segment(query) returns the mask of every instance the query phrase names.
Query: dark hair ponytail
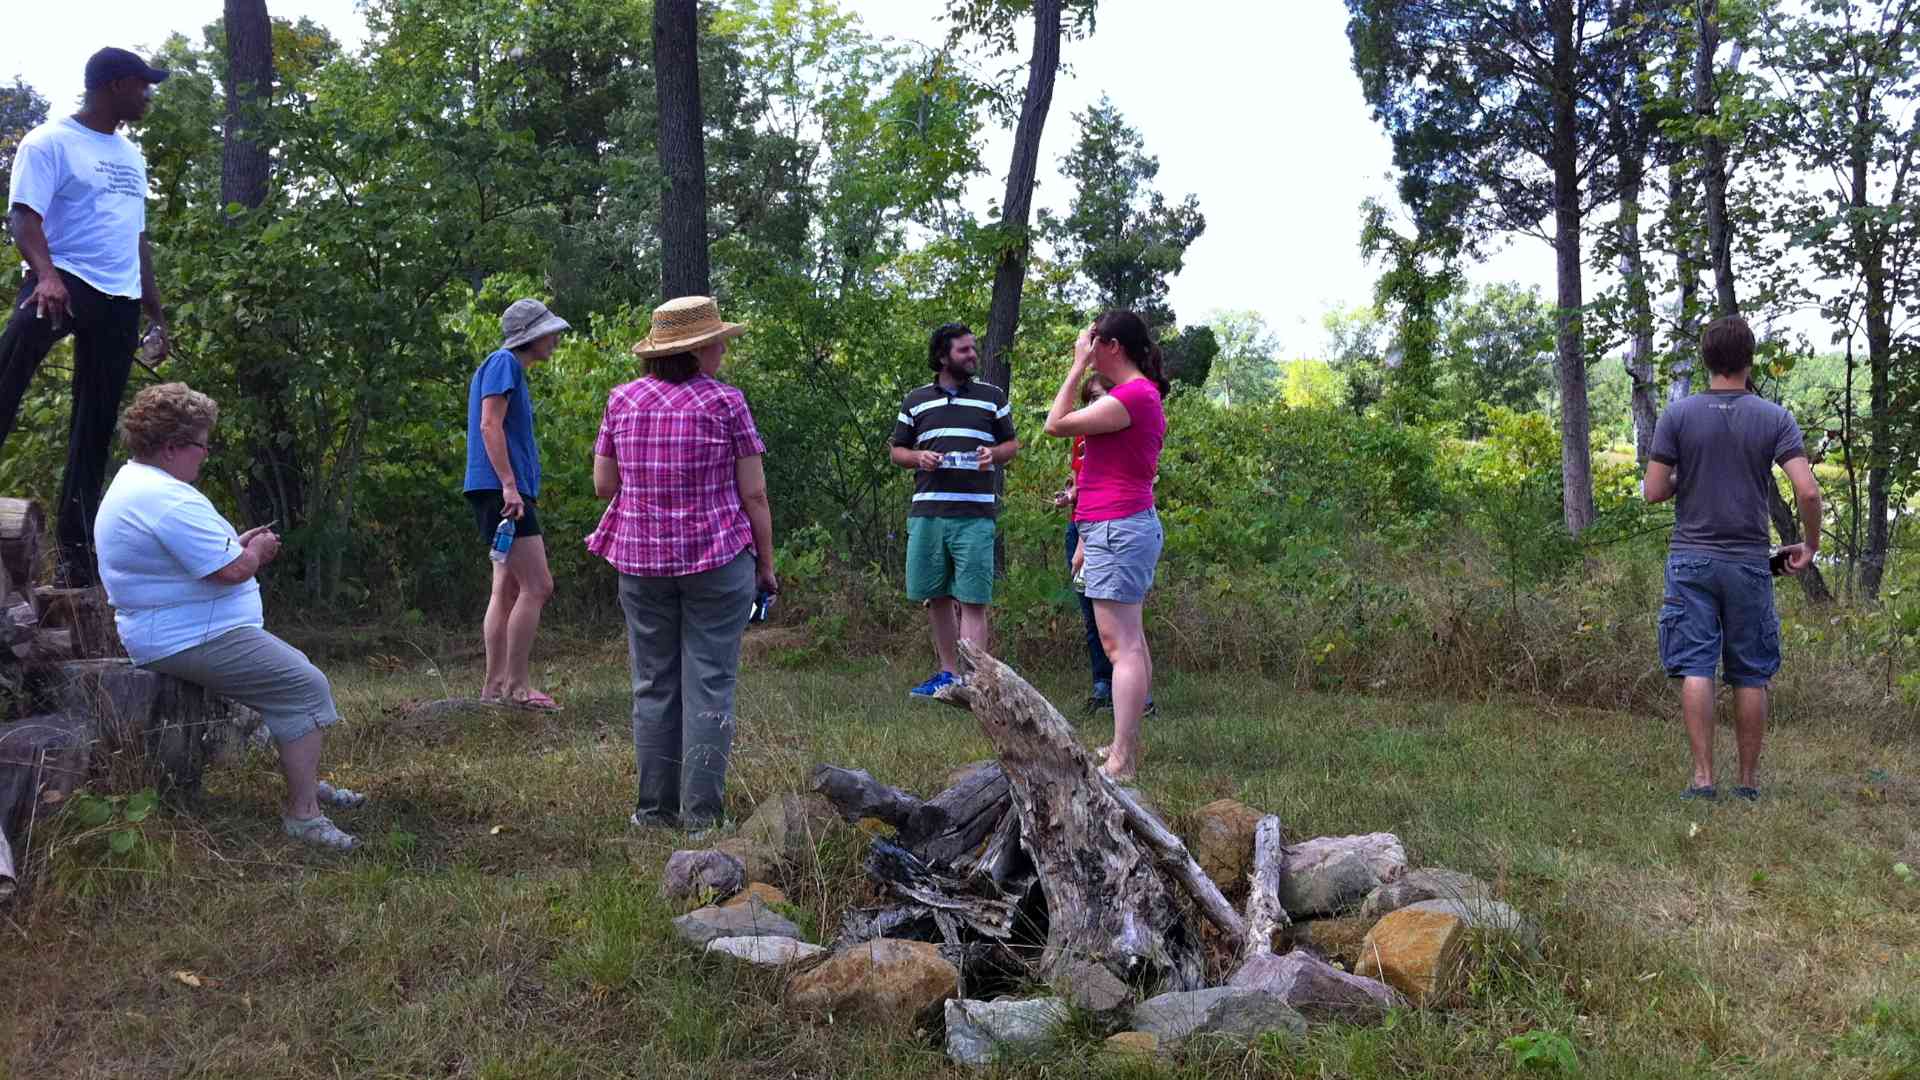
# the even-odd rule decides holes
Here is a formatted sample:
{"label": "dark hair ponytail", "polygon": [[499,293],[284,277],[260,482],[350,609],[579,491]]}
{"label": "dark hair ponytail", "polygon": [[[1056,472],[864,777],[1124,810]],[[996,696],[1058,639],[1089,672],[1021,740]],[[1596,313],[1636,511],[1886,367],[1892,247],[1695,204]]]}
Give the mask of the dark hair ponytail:
{"label": "dark hair ponytail", "polygon": [[1094,333],[1099,339],[1117,341],[1137,368],[1154,383],[1163,398],[1170,393],[1171,385],[1164,373],[1163,352],[1153,340],[1143,319],[1131,310],[1113,309],[1101,315],[1094,325]]}

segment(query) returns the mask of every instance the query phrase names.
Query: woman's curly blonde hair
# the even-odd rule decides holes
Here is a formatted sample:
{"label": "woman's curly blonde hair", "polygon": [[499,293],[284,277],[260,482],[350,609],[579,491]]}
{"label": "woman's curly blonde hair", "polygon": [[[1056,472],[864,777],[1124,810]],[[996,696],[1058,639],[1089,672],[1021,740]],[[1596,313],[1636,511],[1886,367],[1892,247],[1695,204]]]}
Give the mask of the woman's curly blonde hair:
{"label": "woman's curly blonde hair", "polygon": [[184,383],[174,382],[152,386],[142,390],[120,415],[121,437],[135,457],[148,456],[171,447],[197,442],[211,430],[218,417],[218,406],[209,396],[193,390]]}

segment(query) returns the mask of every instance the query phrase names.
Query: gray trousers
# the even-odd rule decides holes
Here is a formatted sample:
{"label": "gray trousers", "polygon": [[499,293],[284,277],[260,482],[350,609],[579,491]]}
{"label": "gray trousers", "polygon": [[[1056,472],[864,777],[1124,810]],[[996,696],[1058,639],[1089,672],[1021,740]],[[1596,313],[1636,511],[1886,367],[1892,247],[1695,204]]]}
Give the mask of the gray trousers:
{"label": "gray trousers", "polygon": [[718,823],[723,815],[723,793],[735,724],[733,710],[741,642],[756,591],[755,560],[749,548],[728,564],[701,573],[674,577],[620,576],[618,594],[627,627],[632,685],[632,726],[638,778],[636,816],[643,821],[699,827]]}

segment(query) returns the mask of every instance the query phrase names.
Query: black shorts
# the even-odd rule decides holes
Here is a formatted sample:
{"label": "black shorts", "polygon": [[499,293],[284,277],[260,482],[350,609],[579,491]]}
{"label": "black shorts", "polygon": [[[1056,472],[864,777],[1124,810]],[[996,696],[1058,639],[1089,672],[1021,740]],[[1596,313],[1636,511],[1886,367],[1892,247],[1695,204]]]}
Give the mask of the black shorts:
{"label": "black shorts", "polygon": [[[504,503],[502,489],[488,489],[465,492],[465,496],[473,512],[476,526],[482,537],[490,544],[500,521]],[[515,538],[541,536],[535,498],[522,495],[524,510],[521,518],[516,521]]]}

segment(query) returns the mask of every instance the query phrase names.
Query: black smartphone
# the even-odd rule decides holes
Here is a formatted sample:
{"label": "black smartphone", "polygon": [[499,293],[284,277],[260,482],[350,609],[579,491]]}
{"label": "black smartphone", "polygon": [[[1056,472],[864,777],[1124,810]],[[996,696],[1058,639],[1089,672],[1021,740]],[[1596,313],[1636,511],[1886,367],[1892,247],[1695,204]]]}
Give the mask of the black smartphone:
{"label": "black smartphone", "polygon": [[1785,547],[1772,552],[1768,565],[1773,576],[1783,576],[1787,571],[1788,551]]}

